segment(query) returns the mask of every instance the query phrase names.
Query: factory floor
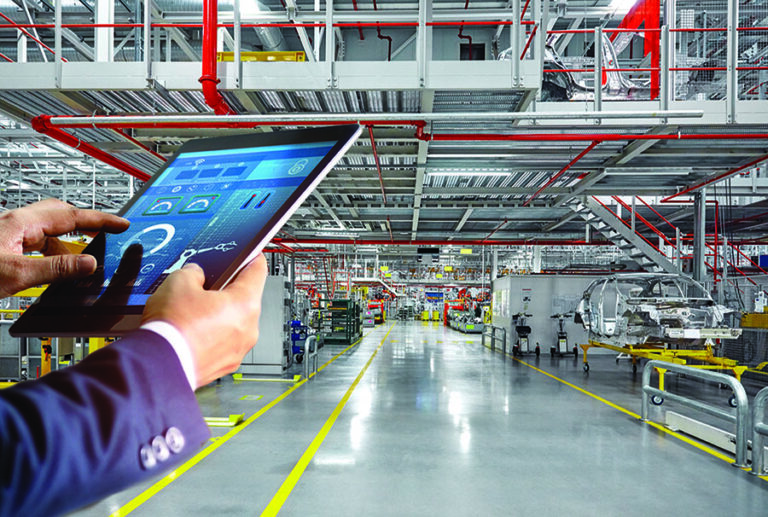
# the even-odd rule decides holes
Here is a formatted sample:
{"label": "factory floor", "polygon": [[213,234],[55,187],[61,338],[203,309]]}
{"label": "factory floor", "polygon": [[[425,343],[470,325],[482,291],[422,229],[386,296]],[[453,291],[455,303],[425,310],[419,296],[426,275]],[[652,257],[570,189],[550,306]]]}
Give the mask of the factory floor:
{"label": "factory floor", "polygon": [[[333,360],[307,383],[226,380],[197,391],[204,416],[245,415],[246,423],[234,428],[212,428],[213,439],[203,453],[172,474],[115,495],[73,515],[102,517],[114,512],[142,516],[275,515],[341,516],[352,515],[376,516],[559,515],[575,516],[690,515],[768,515],[768,481],[736,468],[705,446],[698,446],[639,421],[641,379],[626,362],[616,363],[614,355],[590,354],[590,374],[582,372],[581,357],[550,358],[548,347],[539,359],[528,355],[521,362],[483,347],[479,335],[464,335],[435,322],[389,322],[367,331],[359,345],[349,348],[328,345],[321,350],[321,364]],[[727,400],[727,392],[701,385],[706,396]]]}

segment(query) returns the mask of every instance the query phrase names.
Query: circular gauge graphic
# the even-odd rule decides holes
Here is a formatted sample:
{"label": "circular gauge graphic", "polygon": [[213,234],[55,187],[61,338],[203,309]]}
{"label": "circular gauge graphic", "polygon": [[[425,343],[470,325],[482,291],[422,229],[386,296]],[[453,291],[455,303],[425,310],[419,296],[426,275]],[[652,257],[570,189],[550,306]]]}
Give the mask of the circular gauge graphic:
{"label": "circular gauge graphic", "polygon": [[144,251],[143,256],[153,255],[168,245],[175,235],[176,230],[174,226],[165,223],[147,227],[133,236],[121,246],[121,256],[124,255],[128,247],[134,244],[138,244],[142,245]]}
{"label": "circular gauge graphic", "polygon": [[292,167],[288,171],[288,175],[294,176],[301,173],[305,169],[309,162],[307,159],[301,159],[294,163]]}

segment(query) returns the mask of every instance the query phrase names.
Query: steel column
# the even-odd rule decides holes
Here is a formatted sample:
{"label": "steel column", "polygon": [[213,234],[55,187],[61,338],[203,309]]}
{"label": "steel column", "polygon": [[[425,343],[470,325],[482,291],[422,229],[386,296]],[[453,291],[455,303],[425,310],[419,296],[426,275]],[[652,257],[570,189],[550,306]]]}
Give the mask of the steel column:
{"label": "steel column", "polygon": [[706,277],[706,189],[702,189],[694,196],[694,233],[693,256],[693,279],[703,284]]}

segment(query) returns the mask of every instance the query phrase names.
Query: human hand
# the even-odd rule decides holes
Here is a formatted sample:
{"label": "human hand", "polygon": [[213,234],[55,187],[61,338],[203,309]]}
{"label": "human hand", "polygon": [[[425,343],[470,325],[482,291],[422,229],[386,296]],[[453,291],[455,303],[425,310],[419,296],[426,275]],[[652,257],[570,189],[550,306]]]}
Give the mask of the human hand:
{"label": "human hand", "polygon": [[176,327],[186,339],[192,352],[198,388],[237,369],[245,355],[258,340],[262,295],[267,275],[266,259],[261,254],[243,269],[232,282],[220,291],[209,291],[204,289],[205,276],[203,271],[198,265],[191,263],[171,274],[148,300],[143,313],[142,324],[155,320],[165,321]]}
{"label": "human hand", "polygon": [[[97,261],[93,256],[82,254],[72,254],[56,237],[77,230],[84,231],[106,231],[112,233],[119,233],[126,230],[130,223],[121,217],[92,210],[82,210],[55,199],[48,199],[0,215],[0,297],[8,296],[24,289],[62,279],[83,277],[93,273],[97,266]],[[46,256],[42,259],[26,257],[22,253],[36,250]]]}

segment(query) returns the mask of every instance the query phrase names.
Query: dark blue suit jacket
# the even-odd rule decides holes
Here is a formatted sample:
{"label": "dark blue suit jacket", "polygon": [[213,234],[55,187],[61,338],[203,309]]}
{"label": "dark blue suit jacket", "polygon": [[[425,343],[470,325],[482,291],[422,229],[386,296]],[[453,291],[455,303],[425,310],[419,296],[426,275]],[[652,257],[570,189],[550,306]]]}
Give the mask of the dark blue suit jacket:
{"label": "dark blue suit jacket", "polygon": [[177,465],[192,456],[209,437],[209,432],[176,354],[165,340],[152,332],[139,330],[119,341],[90,355],[77,365],[51,373],[38,380],[25,383],[0,391],[0,515],[53,515],[79,508]]}

